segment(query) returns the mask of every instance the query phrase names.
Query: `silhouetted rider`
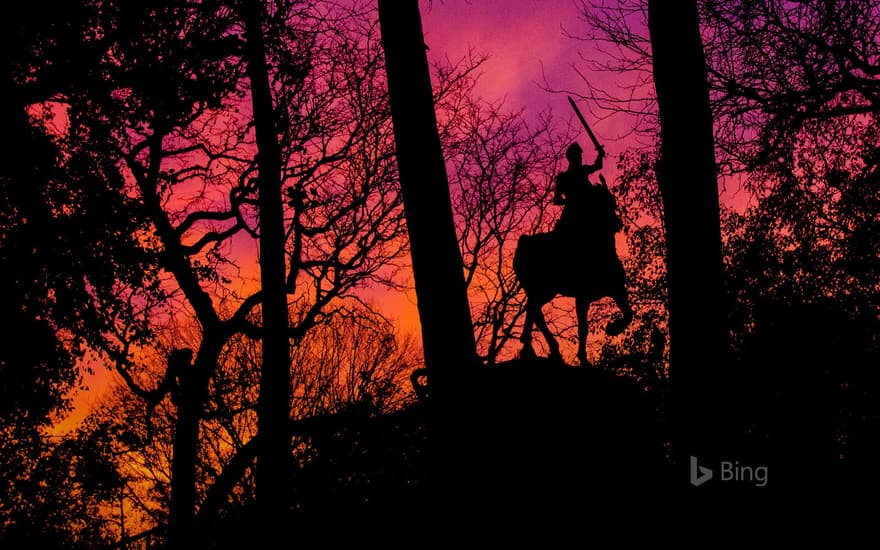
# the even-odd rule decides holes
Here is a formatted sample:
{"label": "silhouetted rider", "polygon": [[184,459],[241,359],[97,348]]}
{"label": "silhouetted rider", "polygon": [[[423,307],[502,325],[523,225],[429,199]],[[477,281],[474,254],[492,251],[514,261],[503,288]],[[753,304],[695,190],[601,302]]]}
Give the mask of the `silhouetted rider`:
{"label": "silhouetted rider", "polygon": [[563,211],[553,230],[559,240],[560,249],[559,253],[568,258],[577,266],[583,265],[580,256],[586,255],[592,266],[602,272],[617,269],[620,263],[616,253],[614,235],[622,228],[622,224],[616,213],[616,202],[600,174],[601,185],[590,183],[589,176],[602,168],[605,152],[600,147],[595,163],[585,166],[582,161],[583,151],[577,143],[573,143],[566,151],[565,155],[569,163],[568,169],[557,176],[554,200],[554,204],[564,205]]}
{"label": "silhouetted rider", "polygon": [[603,164],[604,150],[600,149],[594,164],[584,165],[582,161],[583,152],[580,146],[576,142],[568,147],[565,154],[569,164],[568,168],[557,176],[555,192],[553,202],[558,205],[565,205],[562,214],[554,229],[561,234],[573,237],[581,233],[580,229],[588,218],[586,210],[591,198],[592,185],[589,179],[589,175],[601,169]]}

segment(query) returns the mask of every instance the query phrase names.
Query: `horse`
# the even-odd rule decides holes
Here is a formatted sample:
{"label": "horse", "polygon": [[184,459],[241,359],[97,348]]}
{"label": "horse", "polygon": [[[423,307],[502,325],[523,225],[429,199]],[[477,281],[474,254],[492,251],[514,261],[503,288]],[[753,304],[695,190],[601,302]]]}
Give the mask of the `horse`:
{"label": "horse", "polygon": [[574,297],[578,329],[577,357],[581,365],[587,366],[586,341],[588,330],[588,315],[590,303],[609,295],[615,302],[622,316],[610,322],[605,329],[606,334],[613,336],[620,334],[632,322],[633,314],[625,286],[625,274],[622,264],[616,255],[606,255],[593,265],[585,264],[564,248],[561,235],[552,232],[521,236],[518,241],[513,262],[514,271],[526,294],[526,318],[520,340],[523,346],[520,354],[520,358],[535,358],[535,352],[532,343],[532,331],[537,324],[550,349],[550,360],[562,362],[558,343],[548,327],[541,308],[558,295]]}

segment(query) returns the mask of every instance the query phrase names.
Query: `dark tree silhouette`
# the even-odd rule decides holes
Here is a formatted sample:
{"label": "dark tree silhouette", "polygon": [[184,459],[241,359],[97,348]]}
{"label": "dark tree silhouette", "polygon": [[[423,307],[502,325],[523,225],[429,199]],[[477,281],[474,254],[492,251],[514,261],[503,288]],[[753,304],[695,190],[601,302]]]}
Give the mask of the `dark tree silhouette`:
{"label": "dark tree silhouette", "polygon": [[791,5],[761,0],[747,3],[727,1],[701,3],[702,23],[709,40],[706,49],[713,108],[716,114],[716,141],[725,170],[750,170],[754,175],[748,183],[757,188],[767,186],[760,173],[754,173],[769,164],[779,163],[793,147],[815,145],[826,156],[837,156],[854,137],[871,127],[860,122],[875,118],[880,108],[877,95],[880,90],[880,22],[880,6],[875,0],[812,0]]}
{"label": "dark tree silhouette", "polygon": [[651,38],[653,69],[660,123],[661,148],[657,168],[657,181],[663,199],[668,291],[670,350],[670,388],[673,412],[683,431],[681,457],[708,452],[697,443],[707,441],[718,429],[708,405],[717,399],[715,383],[724,367],[727,344],[725,301],[723,297],[719,201],[712,132],[713,128],[703,50],[696,2],[665,3],[660,1],[648,1],[648,22]]}
{"label": "dark tree silhouette", "polygon": [[[350,499],[352,505],[367,507],[389,486],[416,479],[417,472],[398,471],[379,461],[386,443],[387,453],[406,452],[402,459],[419,449],[412,446],[398,448],[380,438],[369,445],[356,438],[348,443],[357,448],[325,444],[325,439],[353,437],[376,416],[396,413],[414,400],[408,379],[412,369],[420,361],[418,345],[414,338],[395,335],[389,320],[361,305],[354,303],[339,309],[328,319],[302,335],[292,350],[294,368],[290,380],[295,393],[287,429],[294,443],[292,482],[287,500],[301,514],[328,513],[336,497]],[[257,418],[262,351],[260,342],[239,335],[229,342],[212,377],[211,391],[202,416],[196,485],[200,499],[196,520],[199,544],[226,546],[253,536],[253,529],[259,526],[260,506],[256,503],[254,469],[259,440]],[[123,385],[110,390],[89,418],[84,434],[103,441],[128,490],[128,513],[130,525],[148,525],[162,518],[167,502],[150,495],[165,494],[172,432],[177,413],[171,402],[162,403],[150,412],[130,397],[130,391]],[[153,371],[164,372],[163,358],[157,356]]]}
{"label": "dark tree silhouette", "polygon": [[283,216],[282,181],[282,161],[264,42],[262,3],[257,0],[247,0],[241,5],[245,29],[247,61],[257,145],[260,270],[262,298],[262,358],[259,427],[260,443],[257,462],[257,493],[263,524],[262,533],[269,540],[281,540],[287,529],[285,518],[289,496],[289,477],[291,473],[291,451],[288,423],[290,415],[290,346],[288,338],[288,312],[285,258],[285,226]]}
{"label": "dark tree silhouette", "polygon": [[[848,447],[847,441],[865,438],[874,428],[860,421],[874,414],[863,398],[876,393],[876,382],[863,366],[877,349],[864,334],[875,331],[870,312],[877,312],[875,255],[877,202],[873,198],[878,161],[877,99],[878,4],[872,0],[834,1],[814,0],[796,3],[719,1],[699,3],[719,173],[738,176],[724,182],[747,191],[754,202],[725,213],[723,230],[733,348],[738,359],[734,390],[743,406],[730,403],[743,424],[741,432],[754,434],[742,447],[759,461],[775,455],[794,480],[803,468],[814,468],[816,481],[843,478],[824,475],[844,464],[857,464],[877,451],[869,445]],[[607,108],[639,114],[646,135],[656,131],[656,99],[645,86],[652,62],[646,19],[648,3],[644,0],[625,0],[615,6],[584,1],[585,17],[592,27],[588,37],[605,42],[605,58],[594,67],[629,74],[634,93],[625,98],[593,88],[589,93]],[[627,158],[629,194],[653,201],[652,151],[632,152]],[[798,465],[796,455],[838,458]],[[871,477],[857,467],[844,477]],[[796,351],[806,346],[813,351],[808,357]],[[812,430],[824,443],[805,436]],[[792,363],[803,367],[802,372],[789,369]],[[813,404],[804,394],[815,395]]]}
{"label": "dark tree silhouette", "polygon": [[[878,4],[873,0],[811,0],[789,5],[768,0],[744,3],[726,0],[699,3],[715,129],[716,153],[722,173],[760,169],[783,158],[787,149],[815,134],[806,123],[823,124],[823,131],[843,125],[859,127],[854,116],[873,115],[877,110]],[[657,131],[656,97],[650,88],[652,73],[650,38],[647,34],[647,0],[622,0],[615,5],[582,0],[580,6],[588,27],[581,38],[602,45],[602,55],[587,61],[586,69],[615,72],[629,88],[623,95],[588,84],[587,94],[601,109],[635,115],[636,131],[651,139]],[[766,183],[758,173],[752,189],[761,189]],[[827,141],[838,141],[837,133]]]}
{"label": "dark tree silhouette", "polygon": [[[94,343],[118,319],[130,316],[134,308],[110,291],[117,283],[147,286],[155,281],[149,255],[133,236],[141,222],[126,200],[112,194],[124,184],[111,167],[84,151],[65,151],[53,116],[62,106],[51,101],[88,82],[96,57],[94,47],[78,47],[92,11],[87,4],[66,4],[51,13],[42,13],[39,6],[28,6],[5,19],[0,30],[0,87],[5,98],[0,115],[8,139],[0,164],[0,279],[7,289],[0,298],[0,308],[6,320],[0,342],[0,482],[7,488],[0,499],[0,544],[15,546],[38,540],[48,546],[66,544],[74,546],[102,541],[98,528],[85,514],[93,510],[94,501],[83,493],[79,479],[71,476],[78,466],[71,461],[79,448],[47,433],[52,423],[69,409],[69,391],[77,386],[86,345]],[[107,299],[97,305],[93,296],[106,293]]]}
{"label": "dark tree silhouette", "polygon": [[[796,487],[806,475],[817,485],[848,484],[873,487],[878,481],[875,470],[865,466],[878,458],[877,398],[879,387],[874,365],[877,357],[877,314],[880,303],[876,250],[880,236],[877,225],[878,164],[876,156],[877,131],[859,134],[861,145],[843,159],[827,155],[815,171],[808,162],[799,170],[776,163],[760,171],[768,177],[769,191],[759,203],[742,213],[730,212],[726,217],[728,287],[735,304],[731,321],[741,373],[735,390],[742,398],[741,417],[748,427],[741,446],[754,456],[777,465],[779,486]],[[826,163],[850,168],[825,172]],[[801,159],[809,158],[812,146],[804,149]],[[841,121],[828,120],[832,127]]]}
{"label": "dark tree silhouette", "polygon": [[[74,30],[84,52],[99,52],[81,72],[82,80],[66,81],[56,96],[35,95],[17,110],[52,97],[66,110],[67,126],[57,133],[66,177],[80,186],[68,202],[42,200],[66,222],[57,231],[43,223],[38,233],[59,239],[57,255],[39,253],[35,259],[59,261],[64,291],[55,294],[76,324],[58,326],[89,337],[88,342],[107,357],[130,390],[149,411],[170,406],[173,424],[163,426],[172,434],[171,451],[154,461],[157,468],[170,461],[169,545],[190,541],[201,481],[217,464],[205,464],[202,431],[214,373],[233,336],[260,339],[263,333],[254,314],[263,299],[261,290],[239,297],[231,280],[241,260],[227,253],[233,240],[259,235],[257,189],[252,177],[258,170],[249,118],[241,115],[241,89],[247,89],[242,54],[246,39],[240,32],[239,13],[219,4],[168,3],[161,8],[101,1],[85,26],[102,30],[96,34]],[[405,247],[398,195],[393,190],[387,105],[384,91],[377,79],[380,55],[372,26],[363,22],[368,11],[355,7],[321,15],[322,24],[339,26],[315,47],[314,20],[304,5],[290,3],[300,11],[277,11],[264,30],[270,36],[273,81],[284,95],[273,115],[281,118],[276,139],[283,140],[284,176],[296,200],[293,220],[281,235],[279,254],[291,256],[290,271],[282,274],[283,291],[296,303],[299,315],[288,327],[285,295],[280,339],[302,338],[311,328],[326,322],[340,309],[339,298],[356,299],[357,288],[366,281],[387,282],[394,261]],[[155,339],[158,333],[180,336],[181,326],[198,325],[186,344],[194,351],[191,362],[171,351],[180,344]],[[319,93],[320,79],[328,74],[347,83]],[[162,372],[145,368],[143,357],[161,356]],[[37,56],[21,62],[21,75],[45,61]],[[70,266],[95,266],[87,279]],[[39,160],[41,170],[55,162],[49,153]],[[45,106],[46,125],[60,119]],[[14,227],[20,210],[11,212],[8,227]],[[51,390],[60,396],[65,387],[59,382]],[[302,52],[318,52],[304,64]]]}
{"label": "dark tree silhouette", "polygon": [[397,2],[381,0],[379,4],[379,16],[385,53],[388,84],[404,207],[406,215],[426,363],[437,395],[442,397],[453,391],[462,370],[474,365],[477,359],[472,324],[464,280],[461,270],[462,262],[454,225],[445,163],[439,137],[418,4],[416,0]]}

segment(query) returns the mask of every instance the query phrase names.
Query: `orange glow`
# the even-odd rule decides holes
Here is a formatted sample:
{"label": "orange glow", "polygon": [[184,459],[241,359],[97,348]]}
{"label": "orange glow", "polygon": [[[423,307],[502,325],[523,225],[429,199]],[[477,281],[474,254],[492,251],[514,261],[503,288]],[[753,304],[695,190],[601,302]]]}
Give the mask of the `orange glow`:
{"label": "orange glow", "polygon": [[[489,101],[505,99],[507,109],[526,108],[526,117],[532,119],[548,107],[563,118],[570,116],[564,94],[549,93],[542,87],[546,74],[546,84],[557,90],[584,91],[584,83],[570,64],[583,65],[578,57],[583,45],[564,35],[563,28],[578,28],[577,11],[569,0],[525,1],[500,6],[488,3],[468,3],[460,0],[423,6],[423,21],[430,62],[463,58],[470,49],[491,55],[475,91]],[[396,323],[398,334],[421,334],[418,313],[409,268],[405,266],[401,279],[408,279],[408,291],[389,290],[377,287],[363,289],[360,294]],[[258,257],[255,242],[246,235],[234,238],[223,247],[238,266],[238,270],[228,269],[222,273],[232,281],[234,296],[226,298],[231,306],[257,288],[259,277]],[[56,431],[65,431],[76,427],[106,388],[118,377],[104,365],[91,364],[93,372],[84,377],[82,391],[76,392],[73,411],[57,424]],[[190,210],[214,201],[225,201],[228,188],[234,182],[222,182],[212,195],[200,195],[206,188],[194,180],[176,187],[170,206],[180,220]],[[589,115],[597,134],[606,146],[611,159],[628,145],[626,122],[618,118],[599,120]],[[249,103],[245,100],[236,112],[202,122],[212,145],[218,145],[225,128],[243,125],[249,115]],[[207,231],[225,226],[224,224],[198,223],[186,235],[185,242],[194,242]],[[613,181],[617,168],[608,161],[605,172],[609,181]],[[625,240],[618,236],[618,251],[626,255]],[[63,114],[53,110],[63,133]],[[176,162],[172,159],[163,164],[163,168],[175,168]],[[609,85],[609,75],[594,76],[605,80],[599,84]]]}

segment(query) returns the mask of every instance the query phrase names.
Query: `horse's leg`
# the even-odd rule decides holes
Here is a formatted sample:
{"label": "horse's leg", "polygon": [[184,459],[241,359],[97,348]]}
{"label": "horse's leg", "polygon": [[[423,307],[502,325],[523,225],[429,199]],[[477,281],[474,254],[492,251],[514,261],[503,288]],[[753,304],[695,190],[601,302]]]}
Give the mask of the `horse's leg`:
{"label": "horse's leg", "polygon": [[533,314],[534,321],[544,337],[550,349],[549,359],[553,361],[562,362],[562,357],[560,351],[559,344],[550,330],[546,322],[541,306],[539,306],[534,309]]}
{"label": "horse's leg", "polygon": [[588,314],[590,306],[590,302],[584,297],[577,297],[575,305],[578,328],[578,337],[577,358],[582,366],[588,366],[589,362],[587,357],[586,346],[588,331]]}
{"label": "horse's leg", "polygon": [[531,305],[531,301],[527,301],[526,306],[526,315],[522,333],[520,339],[523,346],[520,353],[520,358],[529,359],[536,357],[532,343],[533,334],[532,334],[535,322],[534,315]]}
{"label": "horse's leg", "polygon": [[622,283],[611,296],[620,310],[622,317],[616,319],[608,324],[604,332],[610,336],[618,336],[630,324],[633,319],[633,311],[629,302],[628,295],[625,287]]}

